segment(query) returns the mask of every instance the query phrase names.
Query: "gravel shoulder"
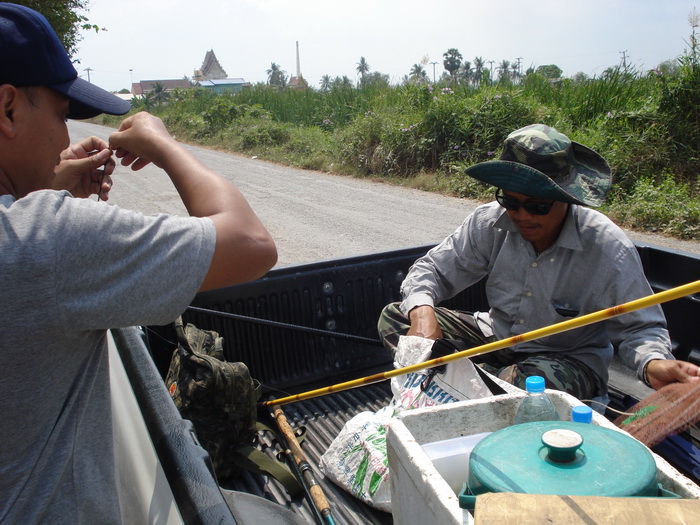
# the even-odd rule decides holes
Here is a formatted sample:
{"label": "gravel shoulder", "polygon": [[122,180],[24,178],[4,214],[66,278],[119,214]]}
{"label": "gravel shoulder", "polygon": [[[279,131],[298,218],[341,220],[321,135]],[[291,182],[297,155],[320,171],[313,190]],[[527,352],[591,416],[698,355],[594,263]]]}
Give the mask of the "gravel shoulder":
{"label": "gravel shoulder", "polygon": [[[436,243],[452,232],[480,202],[473,201],[370,181],[286,167],[247,157],[188,146],[203,163],[235,184],[242,191],[277,243],[279,255],[278,266],[303,263]],[[187,215],[186,211],[167,176],[157,168],[150,166],[138,172],[134,172],[119,165],[113,176],[114,184],[108,203],[148,214],[164,213]],[[635,241],[663,246],[676,250],[700,254],[700,242],[683,241],[665,236],[625,230],[629,237]],[[113,129],[81,121],[68,121],[72,142],[93,135],[106,139]]]}

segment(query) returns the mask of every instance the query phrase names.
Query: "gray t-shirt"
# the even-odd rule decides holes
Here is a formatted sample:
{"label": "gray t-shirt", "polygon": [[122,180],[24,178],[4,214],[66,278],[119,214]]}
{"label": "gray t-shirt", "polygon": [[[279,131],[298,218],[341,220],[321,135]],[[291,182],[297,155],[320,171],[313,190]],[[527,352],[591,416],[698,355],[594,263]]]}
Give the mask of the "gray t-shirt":
{"label": "gray t-shirt", "polygon": [[0,259],[2,263],[0,286],[4,310],[0,333],[0,523],[117,523],[121,522],[115,478],[106,329],[133,325],[166,324],[182,313],[197,292],[210,265],[217,236],[210,219],[174,217],[163,215],[149,217],[92,200],[74,199],[69,193],[43,190],[15,201],[10,195],[0,196]]}

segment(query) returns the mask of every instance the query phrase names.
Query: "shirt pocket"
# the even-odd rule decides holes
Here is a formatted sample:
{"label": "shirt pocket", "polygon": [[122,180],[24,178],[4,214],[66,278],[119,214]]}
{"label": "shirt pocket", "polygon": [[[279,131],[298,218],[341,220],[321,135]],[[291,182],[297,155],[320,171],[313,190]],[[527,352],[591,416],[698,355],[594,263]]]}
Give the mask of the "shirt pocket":
{"label": "shirt pocket", "polygon": [[562,301],[552,301],[551,305],[557,317],[566,319],[573,318],[578,316],[580,312],[580,306],[574,303]]}

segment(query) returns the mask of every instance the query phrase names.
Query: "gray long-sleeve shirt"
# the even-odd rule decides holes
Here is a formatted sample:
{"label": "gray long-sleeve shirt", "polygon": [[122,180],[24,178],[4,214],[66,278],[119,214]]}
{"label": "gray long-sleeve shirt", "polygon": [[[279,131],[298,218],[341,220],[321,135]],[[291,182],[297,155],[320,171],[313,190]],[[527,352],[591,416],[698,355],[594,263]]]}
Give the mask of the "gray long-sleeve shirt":
{"label": "gray long-sleeve shirt", "polygon": [[[486,292],[490,308],[489,315],[494,335],[500,340],[652,294],[635,247],[620,229],[600,212],[571,204],[562,230],[555,244],[537,256],[531,243],[522,238],[502,207],[495,202],[478,207],[457,230],[413,265],[402,285],[402,310],[405,314],[418,305],[437,305],[488,275]],[[653,306],[584,327],[520,344],[512,348],[518,352],[564,352],[586,364],[607,384],[609,366],[615,346],[624,362],[642,378],[643,367],[650,359],[674,359],[663,313],[659,306]]]}

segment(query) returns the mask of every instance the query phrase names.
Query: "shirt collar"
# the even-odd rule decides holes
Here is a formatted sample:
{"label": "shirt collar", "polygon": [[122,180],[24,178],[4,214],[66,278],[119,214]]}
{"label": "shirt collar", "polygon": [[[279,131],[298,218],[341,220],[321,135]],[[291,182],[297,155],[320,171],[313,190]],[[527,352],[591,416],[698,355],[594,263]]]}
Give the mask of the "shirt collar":
{"label": "shirt collar", "polygon": [[[566,219],[564,225],[560,234],[553,246],[578,251],[583,249],[577,226],[578,210],[579,205],[573,204],[569,204]],[[494,228],[502,229],[511,232],[517,233],[518,231],[514,224],[511,222],[505,209],[501,208],[501,214],[493,224]]]}

